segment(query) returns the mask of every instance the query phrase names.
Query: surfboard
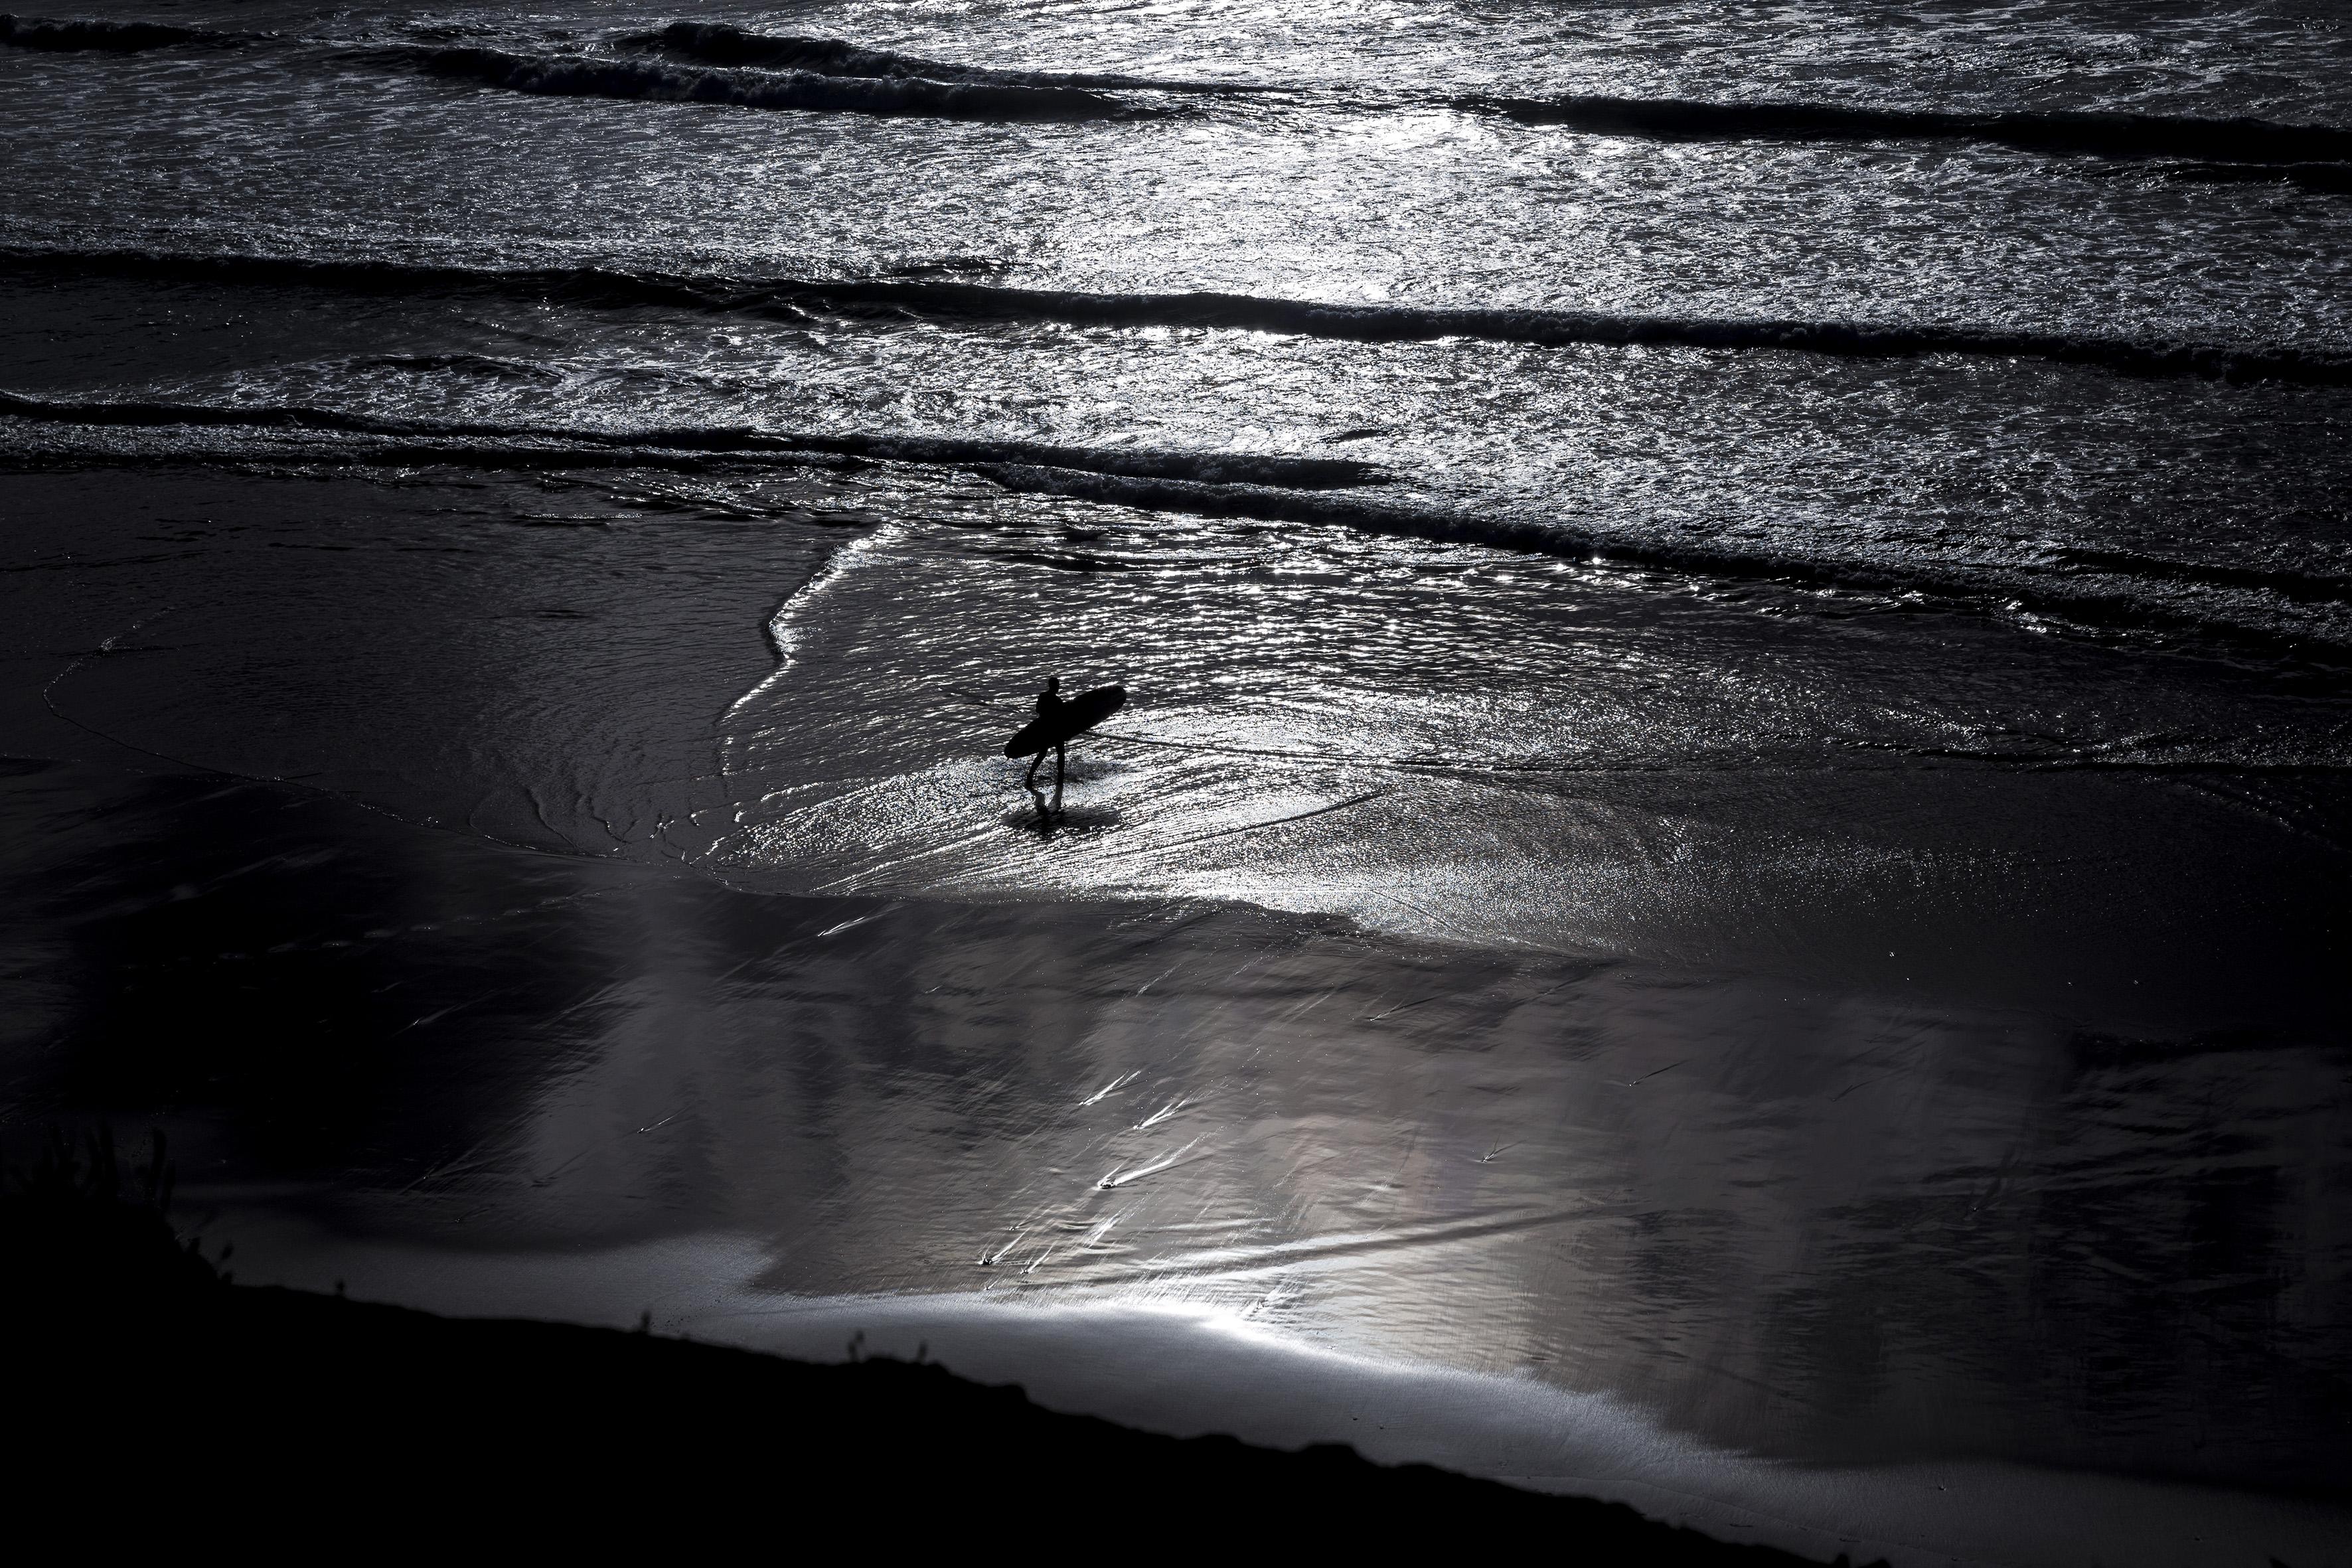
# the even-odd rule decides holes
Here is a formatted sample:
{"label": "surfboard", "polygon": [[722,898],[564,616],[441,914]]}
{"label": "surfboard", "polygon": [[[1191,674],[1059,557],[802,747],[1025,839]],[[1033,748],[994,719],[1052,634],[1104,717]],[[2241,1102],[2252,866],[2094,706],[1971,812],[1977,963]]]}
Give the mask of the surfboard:
{"label": "surfboard", "polygon": [[1093,727],[1119,710],[1126,700],[1125,688],[1114,685],[1089,690],[1066,700],[1055,712],[1040,717],[1018,731],[1004,745],[1004,755],[1012,759],[1035,755]]}

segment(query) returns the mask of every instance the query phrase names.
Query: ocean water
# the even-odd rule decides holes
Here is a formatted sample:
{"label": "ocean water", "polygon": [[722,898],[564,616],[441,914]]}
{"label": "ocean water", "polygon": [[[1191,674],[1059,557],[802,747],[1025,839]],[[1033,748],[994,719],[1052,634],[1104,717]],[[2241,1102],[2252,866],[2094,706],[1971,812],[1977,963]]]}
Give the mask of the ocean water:
{"label": "ocean water", "polygon": [[[0,23],[0,519],[6,554],[6,1134],[91,1115],[165,1126],[248,1270],[424,1303],[635,1321],[778,1344],[778,1321],[894,1322],[1083,1408],[1242,1430],[1267,1372],[1198,1338],[1209,1321],[1295,1367],[1303,1408],[1342,1411],[1323,1364],[1510,1382],[1482,1436],[1416,1394],[1388,1451],[1633,1496],[1723,1531],[1922,1561],[2090,1562],[2129,1517],[2237,1521],[2162,1533],[2179,1562],[2346,1560],[2344,1516],[2318,1501],[2352,1459],[2352,1058],[2339,984],[2352,834],[2352,15],[2333,5],[914,4],[417,8],[125,3]],[[1046,675],[1129,687],[1129,707],[1074,752],[1063,816],[1044,816],[999,747]],[[1967,1467],[1974,1515],[1921,1500]]]}

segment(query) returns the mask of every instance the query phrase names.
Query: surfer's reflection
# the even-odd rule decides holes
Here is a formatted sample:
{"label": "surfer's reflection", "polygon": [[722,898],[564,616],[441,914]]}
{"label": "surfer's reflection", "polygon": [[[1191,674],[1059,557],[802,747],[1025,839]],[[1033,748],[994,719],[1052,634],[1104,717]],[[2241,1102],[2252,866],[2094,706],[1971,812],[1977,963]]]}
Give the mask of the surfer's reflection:
{"label": "surfer's reflection", "polygon": [[[1041,816],[1061,814],[1066,771],[1066,749],[1069,740],[1097,725],[1122,707],[1127,697],[1123,687],[1114,685],[1095,689],[1066,700],[1059,695],[1060,679],[1050,675],[1037,700],[1037,717],[1004,744],[1007,757],[1032,759],[1022,784],[1037,802]],[[1035,783],[1036,774],[1049,748],[1055,760],[1055,784],[1050,804]]]}
{"label": "surfer's reflection", "polygon": [[1036,826],[1045,834],[1050,836],[1064,810],[1061,802],[1061,790],[1057,784],[1050,802],[1043,789],[1024,779],[1024,786],[1035,803],[1037,810]]}

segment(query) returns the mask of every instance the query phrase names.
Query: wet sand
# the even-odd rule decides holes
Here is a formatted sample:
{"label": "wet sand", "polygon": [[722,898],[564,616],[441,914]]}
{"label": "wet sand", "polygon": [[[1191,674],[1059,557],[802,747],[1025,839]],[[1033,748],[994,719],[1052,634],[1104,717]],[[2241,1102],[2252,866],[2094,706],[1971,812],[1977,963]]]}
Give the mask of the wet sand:
{"label": "wet sand", "polygon": [[[2346,808],[2334,773],[1958,766],[1867,773],[1656,768],[1548,785],[1516,820],[1442,774],[1388,770],[1389,827],[1199,836],[1297,785],[1262,767],[1173,778],[1103,743],[1073,782],[1073,827],[1038,834],[1008,763],[965,767],[963,805],[881,813],[927,848],[977,832],[969,877],[732,856],[741,752],[727,725],[778,668],[765,626],[839,537],[821,521],[746,523],[566,491],[575,527],[520,527],[530,486],[423,472],[394,483],[282,471],[16,476],[6,788],[7,1139],[51,1120],[170,1131],[189,1207],[237,1248],[245,1275],[442,1310],[661,1326],[750,1347],[826,1354],[849,1331],[1151,1430],[1358,1443],[1368,1453],[1625,1500],[1728,1538],[1919,1561],[2074,1562],[2206,1534],[2179,1562],[2324,1561],[2343,1432],[2347,1048],[2335,996]],[[1408,897],[1444,919],[1331,898],[1350,873],[1387,885],[1432,842],[1457,847]],[[979,742],[930,714],[854,755],[914,762]],[[898,773],[825,784],[841,800],[940,795]]]}
{"label": "wet sand", "polygon": [[[167,1127],[182,1152],[184,1198],[256,1278],[464,1312],[660,1323],[731,1343],[820,1352],[846,1326],[955,1348],[978,1375],[1026,1382],[1059,1407],[1284,1442],[1293,1427],[1250,1428],[1253,1373],[1215,1349],[1233,1333],[1303,1380],[1298,1411],[1344,1406],[1322,1365],[1401,1368],[1379,1376],[1504,1378],[1537,1405],[1442,1441],[1413,1431],[1383,1454],[1499,1474],[1556,1422],[1545,1400],[1600,1399],[1605,1434],[1579,1438],[1585,1478],[1615,1451],[1614,1496],[1689,1489],[1641,1455],[1721,1468],[1742,1453],[1842,1469],[1883,1503],[1884,1467],[2006,1461],[2264,1489],[2332,1484],[2334,1252],[2322,1222],[2342,1055],[2258,1036],[2158,1040],[1788,983],[1413,944],[1234,906],[895,903],[745,894],[673,870],[498,847],[287,786],[22,763],[11,781],[12,1126],[98,1115]],[[1901,1544],[1885,1510],[1814,1500],[1784,1518]],[[1189,1369],[1174,1384],[1135,1378],[1137,1358]]]}

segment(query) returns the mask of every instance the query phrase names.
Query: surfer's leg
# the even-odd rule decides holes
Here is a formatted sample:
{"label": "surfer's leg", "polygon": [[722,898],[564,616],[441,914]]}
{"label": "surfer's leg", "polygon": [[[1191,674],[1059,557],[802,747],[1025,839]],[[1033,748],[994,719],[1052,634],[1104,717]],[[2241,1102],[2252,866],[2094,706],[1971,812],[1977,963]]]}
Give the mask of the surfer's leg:
{"label": "surfer's leg", "polygon": [[1066,763],[1066,743],[1057,743],[1055,749],[1056,766],[1055,792],[1055,805],[1056,810],[1060,810],[1065,778]]}
{"label": "surfer's leg", "polygon": [[1034,784],[1034,776],[1043,760],[1045,753],[1042,749],[1034,754],[1024,776],[1024,788],[1030,787]]}

